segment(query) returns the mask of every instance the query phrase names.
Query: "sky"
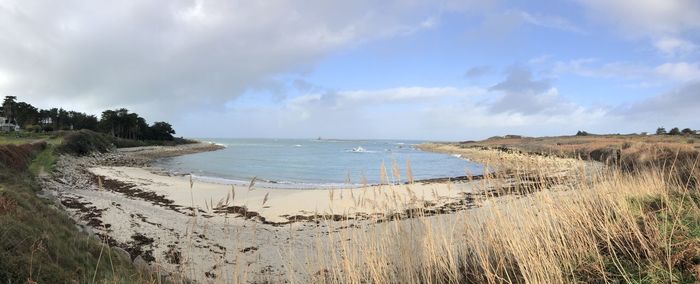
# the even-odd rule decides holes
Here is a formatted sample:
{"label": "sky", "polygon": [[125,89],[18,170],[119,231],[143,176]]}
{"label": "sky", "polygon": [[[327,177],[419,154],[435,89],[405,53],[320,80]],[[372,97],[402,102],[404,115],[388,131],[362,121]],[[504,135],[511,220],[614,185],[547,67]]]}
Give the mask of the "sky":
{"label": "sky", "polygon": [[152,122],[164,120],[172,123],[179,137],[315,138],[457,140],[481,139],[496,135],[515,134],[531,136],[571,135],[580,130],[596,133],[654,132],[659,126],[700,129],[700,0],[613,0],[499,1],[474,0],[338,1],[316,0],[265,1],[181,0],[66,1],[0,0],[0,95],[13,95],[40,108],[59,107],[99,115],[102,110],[125,107]]}

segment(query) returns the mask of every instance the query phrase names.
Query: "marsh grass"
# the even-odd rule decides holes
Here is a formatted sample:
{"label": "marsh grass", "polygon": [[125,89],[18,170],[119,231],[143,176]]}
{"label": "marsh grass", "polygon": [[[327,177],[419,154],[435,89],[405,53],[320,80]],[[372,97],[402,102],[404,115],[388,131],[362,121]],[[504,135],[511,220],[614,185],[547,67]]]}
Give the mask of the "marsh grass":
{"label": "marsh grass", "polygon": [[[480,208],[443,215],[432,215],[420,210],[411,218],[377,224],[347,220],[343,222],[327,221],[315,241],[314,251],[302,257],[297,256],[288,264],[303,263],[304,279],[322,283],[533,283],[600,282],[653,283],[672,282],[691,283],[697,280],[700,261],[700,196],[688,181],[671,172],[680,165],[664,165],[672,169],[649,168],[632,174],[615,169],[587,173],[585,168],[576,169],[579,175],[556,179],[541,170],[543,166],[532,163],[516,170],[520,175],[488,175],[482,182],[482,191],[491,193],[476,201]],[[698,179],[697,163],[695,163],[692,179]],[[495,185],[508,192],[493,191]]]}

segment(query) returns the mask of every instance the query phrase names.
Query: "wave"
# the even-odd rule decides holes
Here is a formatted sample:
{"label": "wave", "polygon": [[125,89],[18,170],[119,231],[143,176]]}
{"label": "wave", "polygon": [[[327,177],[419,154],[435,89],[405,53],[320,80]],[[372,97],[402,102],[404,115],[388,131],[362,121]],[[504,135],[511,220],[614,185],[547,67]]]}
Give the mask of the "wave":
{"label": "wave", "polygon": [[200,141],[202,142],[211,144],[223,147],[225,148],[229,146],[229,145],[222,143],[211,141]]}

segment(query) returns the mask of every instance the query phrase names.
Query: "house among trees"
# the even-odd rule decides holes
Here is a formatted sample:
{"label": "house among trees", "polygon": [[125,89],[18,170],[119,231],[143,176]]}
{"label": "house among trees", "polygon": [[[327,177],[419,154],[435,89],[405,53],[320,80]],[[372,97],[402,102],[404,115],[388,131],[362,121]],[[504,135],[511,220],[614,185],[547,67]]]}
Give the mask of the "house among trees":
{"label": "house among trees", "polygon": [[5,132],[19,131],[20,129],[15,120],[14,116],[14,112],[13,108],[16,97],[12,96],[9,96],[5,98],[2,109],[2,116],[0,116],[0,131]]}
{"label": "house among trees", "polygon": [[0,117],[0,131],[4,132],[8,132],[19,131],[20,127],[15,123],[15,121],[5,117]]}

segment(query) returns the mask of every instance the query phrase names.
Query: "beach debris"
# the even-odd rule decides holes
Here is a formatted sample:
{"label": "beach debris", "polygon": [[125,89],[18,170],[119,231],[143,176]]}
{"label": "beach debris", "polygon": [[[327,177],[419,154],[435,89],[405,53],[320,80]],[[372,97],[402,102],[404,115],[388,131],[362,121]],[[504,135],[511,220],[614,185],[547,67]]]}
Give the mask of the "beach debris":
{"label": "beach debris", "polygon": [[242,253],[254,252],[258,250],[258,247],[254,246],[249,246],[251,247],[247,247],[239,251]]}

